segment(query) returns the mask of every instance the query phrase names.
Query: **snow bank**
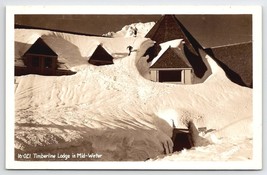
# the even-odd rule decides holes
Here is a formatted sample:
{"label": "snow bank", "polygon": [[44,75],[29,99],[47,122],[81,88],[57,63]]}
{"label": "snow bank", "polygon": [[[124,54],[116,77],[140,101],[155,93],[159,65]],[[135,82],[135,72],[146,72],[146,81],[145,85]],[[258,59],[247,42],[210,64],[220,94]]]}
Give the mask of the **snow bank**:
{"label": "snow bank", "polygon": [[251,160],[253,157],[251,149],[253,145],[253,140],[249,139],[234,140],[226,138],[221,140],[221,142],[216,144],[212,144],[205,146],[196,147],[189,150],[184,149],[180,152],[177,152],[170,155],[164,156],[163,155],[156,157],[158,158],[147,160],[150,161],[185,161],[189,160],[204,161],[238,161]]}
{"label": "snow bank", "polygon": [[[177,85],[152,82],[144,78],[139,70],[143,69],[141,63],[145,58],[141,56],[154,43],[149,39],[139,37],[113,38],[91,37],[60,33],[47,33],[53,37],[60,37],[76,46],[82,58],[92,54],[98,43],[102,43],[115,58],[113,65],[102,66],[98,67],[87,63],[75,65],[71,68],[79,72],[73,76],[50,77],[35,75],[28,75],[15,78],[15,109],[16,115],[15,146],[16,152],[35,152],[42,153],[59,152],[63,153],[80,152],[103,154],[99,160],[144,160],[155,157],[161,154],[172,152],[173,143],[171,141],[173,122],[177,128],[186,128],[189,121],[193,121],[197,127],[206,127],[217,131],[201,136],[211,140],[237,139],[246,140],[252,138],[252,134],[248,131],[252,121],[252,89],[238,86],[227,79],[222,69],[208,55],[202,53],[210,67],[210,75],[203,84],[191,85]],[[16,41],[24,43],[31,43],[39,36],[47,34],[46,31],[28,30],[16,30]],[[192,160],[200,151],[196,150],[188,151],[191,156],[183,158]],[[127,46],[132,45],[134,52],[128,57]],[[219,148],[215,144],[202,148],[210,150]],[[247,151],[252,152],[250,144]],[[227,150],[232,146],[225,145]],[[206,159],[210,159],[208,153]],[[57,44],[52,42],[48,45]]]}
{"label": "snow bank", "polygon": [[144,37],[150,30],[155,24],[155,22],[150,22],[144,23],[138,22],[140,23],[135,23],[128,25],[124,26],[120,31],[114,32],[108,32],[108,33],[103,35],[103,36],[114,37],[112,38],[121,37],[135,37],[137,36]]}

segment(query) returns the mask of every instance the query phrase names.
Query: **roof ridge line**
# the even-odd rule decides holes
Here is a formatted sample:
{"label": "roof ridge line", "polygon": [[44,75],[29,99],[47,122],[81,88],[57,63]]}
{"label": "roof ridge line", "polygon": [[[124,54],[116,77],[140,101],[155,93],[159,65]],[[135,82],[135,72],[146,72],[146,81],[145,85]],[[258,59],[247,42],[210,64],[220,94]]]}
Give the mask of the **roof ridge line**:
{"label": "roof ridge line", "polygon": [[219,45],[221,46],[216,46],[205,48],[203,49],[208,49],[219,48],[227,46],[232,46],[236,45],[245,44],[251,43],[254,41],[245,41],[247,42],[242,42],[229,44]]}

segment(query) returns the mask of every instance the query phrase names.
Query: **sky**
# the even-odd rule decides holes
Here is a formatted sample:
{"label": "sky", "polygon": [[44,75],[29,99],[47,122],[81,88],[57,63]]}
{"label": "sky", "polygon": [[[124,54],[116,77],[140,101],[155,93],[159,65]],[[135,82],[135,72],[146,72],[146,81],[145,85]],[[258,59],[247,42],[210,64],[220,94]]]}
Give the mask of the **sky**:
{"label": "sky", "polygon": [[[15,22],[16,24],[60,30],[91,34],[101,35],[111,31],[115,32],[119,30],[124,26],[130,24],[140,22],[149,22],[153,21],[156,22],[162,15],[15,15]],[[202,46],[206,48],[237,43],[244,42],[252,41],[252,15],[176,15],[177,18],[188,30],[198,41]]]}

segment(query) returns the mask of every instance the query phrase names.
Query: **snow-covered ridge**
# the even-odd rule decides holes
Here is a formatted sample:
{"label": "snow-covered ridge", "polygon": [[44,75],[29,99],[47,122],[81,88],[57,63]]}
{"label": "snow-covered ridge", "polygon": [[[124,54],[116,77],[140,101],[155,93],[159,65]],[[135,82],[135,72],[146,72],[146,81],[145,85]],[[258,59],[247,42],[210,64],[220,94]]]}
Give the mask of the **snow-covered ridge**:
{"label": "snow-covered ridge", "polygon": [[140,23],[135,23],[128,25],[124,26],[120,31],[114,32],[108,32],[107,34],[103,34],[103,36],[114,37],[135,37],[137,36],[144,37],[150,30],[155,24],[155,22],[150,22],[144,23],[138,22]]}
{"label": "snow-covered ridge", "polygon": [[[171,152],[173,143],[171,139],[173,121],[177,128],[186,128],[189,121],[193,121],[197,126],[217,130],[211,133],[201,136],[211,141],[212,146],[201,148],[188,152],[190,161],[196,155],[206,160],[209,156],[200,151],[210,148],[219,152],[230,147],[221,145],[230,138],[244,141],[251,140],[252,136],[251,128],[252,118],[252,90],[237,85],[228,80],[223,71],[210,56],[203,52],[201,55],[210,68],[210,74],[207,80],[203,83],[195,85],[177,85],[152,82],[141,76],[146,58],[142,57],[146,50],[154,44],[151,40],[140,37],[125,37],[107,38],[83,36],[38,30],[15,30],[15,41],[26,44],[32,44],[38,37],[46,35],[55,39],[59,37],[74,45],[78,50],[73,53],[72,58],[79,58],[85,62],[75,62],[76,59],[69,59],[73,63],[72,68],[78,70],[77,74],[71,76],[51,77],[32,75],[23,76],[15,78],[15,110],[16,114],[15,147],[17,152],[76,152],[81,150],[103,154],[101,160],[145,160],[149,158],[154,158],[158,155]],[[94,50],[100,42],[111,54],[115,56],[114,65],[96,67],[87,63],[88,55],[92,54]],[[61,47],[62,51],[60,57],[65,58],[70,57],[64,45],[56,45],[60,42],[50,42],[51,47]],[[236,154],[242,156],[242,149],[237,149],[234,156],[216,158],[216,160],[232,160],[236,158]],[[251,159],[252,151],[252,144],[244,144],[249,156],[243,159]],[[118,36],[132,36],[129,27],[125,27],[122,33],[118,33]],[[128,45],[133,45],[135,51],[129,57],[127,50]],[[24,52],[17,46],[15,56],[19,55]]]}

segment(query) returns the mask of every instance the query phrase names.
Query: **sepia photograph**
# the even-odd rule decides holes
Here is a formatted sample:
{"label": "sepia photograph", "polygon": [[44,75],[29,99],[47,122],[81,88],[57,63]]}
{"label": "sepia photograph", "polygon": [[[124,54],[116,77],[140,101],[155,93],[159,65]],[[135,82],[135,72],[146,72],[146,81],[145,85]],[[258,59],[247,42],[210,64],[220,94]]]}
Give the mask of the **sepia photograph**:
{"label": "sepia photograph", "polygon": [[[39,9],[44,13],[28,13],[27,8],[10,14],[14,18],[9,22],[11,27],[7,39],[14,50],[8,56],[7,71],[10,92],[13,94],[7,109],[12,111],[7,122],[7,129],[10,134],[7,141],[9,166],[11,169],[24,168],[36,169],[31,164],[40,164],[38,169],[42,169],[42,162],[48,167],[63,168],[55,165],[60,162],[69,163],[67,169],[75,169],[76,163],[82,163],[82,169],[98,169],[93,164],[104,165],[113,162],[117,168],[126,163],[125,168],[136,169],[188,169],[190,161],[192,169],[212,168],[257,169],[261,168],[261,152],[261,138],[254,138],[261,135],[261,113],[254,108],[260,100],[255,98],[255,91],[260,85],[255,68],[261,61],[261,57],[255,58],[255,52],[262,51],[256,47],[261,42],[256,35],[254,13],[245,11],[231,13],[233,9],[226,13],[218,8],[221,13],[188,13],[182,13],[174,10],[156,13],[146,13],[112,14],[100,13],[90,14],[60,13],[54,14],[48,7]],[[199,162],[199,166],[192,167],[192,162]],[[188,166],[182,167],[183,162]]]}

